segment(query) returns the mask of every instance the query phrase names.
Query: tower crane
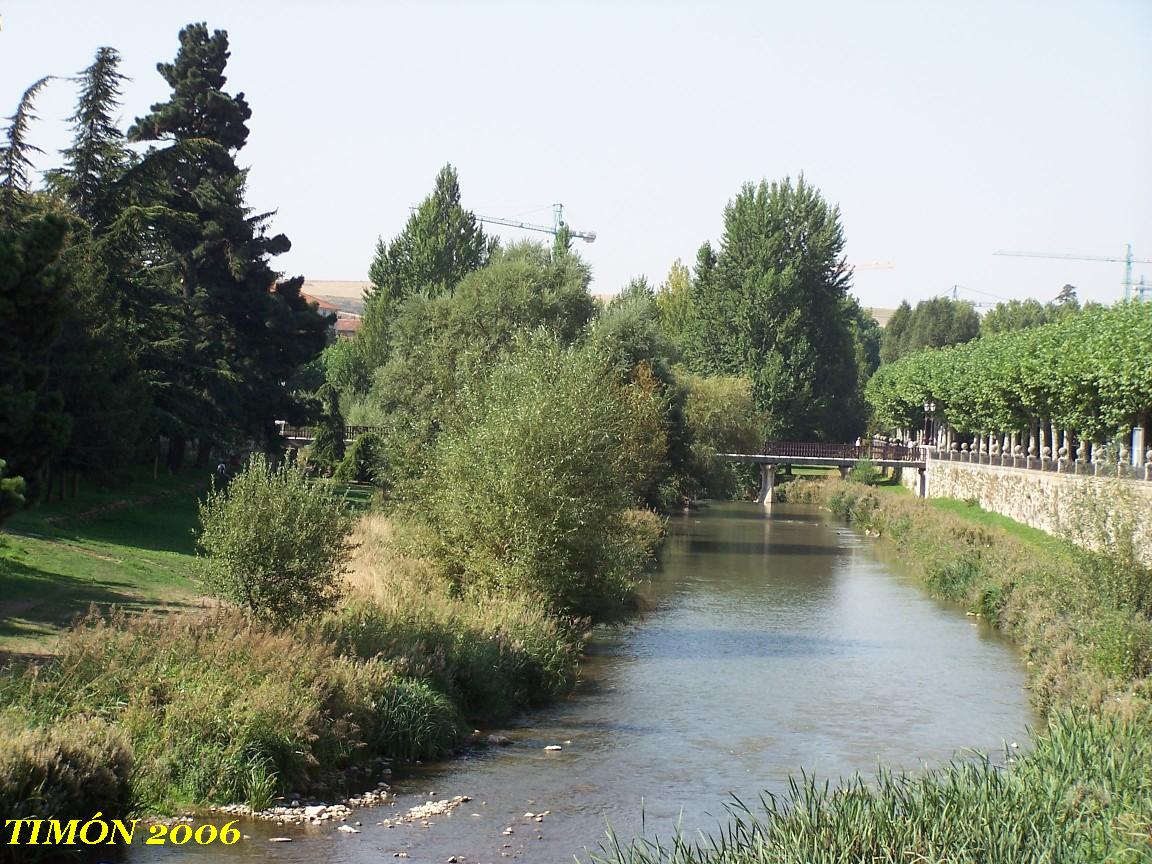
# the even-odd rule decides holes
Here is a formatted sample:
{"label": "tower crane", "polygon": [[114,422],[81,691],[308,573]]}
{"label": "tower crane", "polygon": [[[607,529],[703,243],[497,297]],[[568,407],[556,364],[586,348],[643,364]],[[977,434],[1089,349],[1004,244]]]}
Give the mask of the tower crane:
{"label": "tower crane", "polygon": [[1152,260],[1134,258],[1132,244],[1127,243],[1125,257],[1091,256],[1063,253],[1037,253],[1001,250],[994,253],[995,255],[1040,258],[1125,263],[1124,294],[1125,301],[1131,298],[1134,288],[1139,299],[1143,300],[1145,294],[1152,286],[1145,285],[1143,276],[1139,283],[1133,282],[1133,264],[1152,264]]}
{"label": "tower crane", "polygon": [[[478,222],[501,225],[556,235],[563,229],[569,227],[564,220],[563,204],[557,203],[553,205],[554,220],[552,226],[548,226],[530,223],[504,218],[476,216]],[[589,243],[593,243],[598,235],[593,231],[577,231],[569,229],[570,236],[581,239]]]}

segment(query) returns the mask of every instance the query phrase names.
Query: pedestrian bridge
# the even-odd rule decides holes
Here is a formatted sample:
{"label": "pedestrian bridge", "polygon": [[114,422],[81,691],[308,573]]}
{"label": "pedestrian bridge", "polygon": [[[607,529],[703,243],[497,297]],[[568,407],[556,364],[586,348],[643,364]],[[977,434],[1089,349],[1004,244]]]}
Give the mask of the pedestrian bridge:
{"label": "pedestrian bridge", "polygon": [[719,453],[718,457],[727,461],[760,464],[761,488],[758,501],[767,506],[775,501],[776,472],[778,467],[783,466],[788,469],[794,466],[825,467],[838,467],[842,476],[846,476],[851,467],[861,460],[867,460],[877,467],[885,468],[916,469],[919,473],[918,493],[924,495],[924,472],[926,465],[923,449],[917,446],[903,445],[880,441],[870,441],[859,444],[846,444],[815,442],[769,441],[756,453]]}

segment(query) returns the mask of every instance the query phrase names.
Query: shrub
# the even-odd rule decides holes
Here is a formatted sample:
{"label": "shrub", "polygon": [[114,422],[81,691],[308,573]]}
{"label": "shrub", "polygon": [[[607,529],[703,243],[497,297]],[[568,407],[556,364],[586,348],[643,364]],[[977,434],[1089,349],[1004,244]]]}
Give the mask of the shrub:
{"label": "shrub", "polygon": [[851,481],[867,485],[874,485],[881,480],[881,474],[879,470],[870,460],[864,459],[860,459],[855,462],[849,472],[848,477]]}
{"label": "shrub", "polygon": [[223,489],[214,486],[200,507],[201,530],[197,538],[199,575],[207,587],[219,597],[246,608],[253,616],[281,625],[321,614],[335,605],[341,593],[339,580],[349,548],[347,538],[352,524],[325,483],[311,483],[302,471],[286,464],[276,468],[259,455]]}
{"label": "shrub", "polygon": [[593,349],[564,349],[553,340],[542,338],[522,344],[519,351],[495,368],[487,382],[464,391],[457,418],[439,437],[430,474],[416,496],[416,503],[438,538],[428,551],[461,591],[477,586],[533,596],[552,610],[565,614],[601,616],[614,613],[631,594],[632,581],[647,557],[636,531],[629,524],[625,513],[635,500],[634,493],[653,472],[653,461],[663,458],[663,449],[651,431],[661,427],[661,404],[642,386],[622,383],[612,367]]}

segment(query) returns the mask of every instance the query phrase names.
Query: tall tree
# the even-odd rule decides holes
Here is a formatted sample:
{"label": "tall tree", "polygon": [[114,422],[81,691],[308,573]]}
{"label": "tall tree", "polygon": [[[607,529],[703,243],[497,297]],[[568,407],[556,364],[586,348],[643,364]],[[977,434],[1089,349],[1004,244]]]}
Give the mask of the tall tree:
{"label": "tall tree", "polygon": [[448,163],[438,173],[433,190],[412,213],[402,232],[387,244],[380,238],[369,273],[372,285],[367,295],[364,321],[358,339],[364,352],[366,365],[373,369],[385,362],[389,352],[388,334],[390,323],[400,304],[409,297],[419,294],[431,298],[452,292],[465,275],[486,265],[496,245],[495,238],[486,237],[474,214],[461,206],[457,171]]}
{"label": "tall tree", "polygon": [[765,433],[770,437],[841,438],[855,433],[862,421],[854,412],[857,365],[849,312],[845,303],[850,275],[842,254],[844,243],[838,208],[827,205],[820,192],[801,179],[745,185],[725,209],[725,230],[713,268],[709,250],[702,250],[697,269],[706,276],[698,279],[694,299],[695,312],[689,357],[694,370],[706,374],[745,375],[751,378],[757,407],[767,416]]}
{"label": "tall tree", "polygon": [[32,120],[36,119],[34,108],[35,98],[51,79],[50,75],[35,82],[25,90],[14,114],[7,118],[9,124],[6,130],[4,143],[0,145],[0,225],[8,225],[16,220],[21,199],[30,192],[30,172],[33,168],[32,155],[44,152],[28,140],[27,133]]}
{"label": "tall tree", "polygon": [[132,154],[125,144],[124,135],[117,124],[122,83],[127,78],[119,72],[120,56],[114,48],[100,47],[92,64],[79,74],[80,94],[76,110],[70,118],[74,131],[72,145],[63,151],[64,167],[49,173],[49,185],[74,208],[75,212],[97,230],[107,226],[113,221],[119,209],[116,197],[118,183],[131,161]]}
{"label": "tall tree", "polygon": [[273,443],[276,418],[291,418],[299,403],[286,384],[296,369],[323,349],[327,320],[300,295],[301,277],[281,282],[269,259],[291,248],[284,234],[269,236],[264,229],[271,214],[253,215],[244,202],[247,172],[236,165],[235,154],[246,143],[251,112],[242,92],[233,96],[224,90],[229,53],[227,33],[198,22],[180,30],[180,48],[173,63],[158,63],[158,70],[173,90],[168,101],[156,104],[128,130],[130,141],[165,141],[167,146],[150,149],[140,165],[147,221],[160,228],[175,276],[169,310],[165,375],[173,381],[163,405],[170,420],[173,468],[181,458],[184,438],[194,434],[201,442],[201,457],[206,457],[207,444],[237,435]]}

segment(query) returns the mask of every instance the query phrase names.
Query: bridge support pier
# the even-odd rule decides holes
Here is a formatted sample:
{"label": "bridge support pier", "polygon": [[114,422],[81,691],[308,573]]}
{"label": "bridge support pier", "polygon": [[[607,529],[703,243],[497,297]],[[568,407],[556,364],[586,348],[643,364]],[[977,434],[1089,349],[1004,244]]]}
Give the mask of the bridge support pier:
{"label": "bridge support pier", "polygon": [[770,507],[775,500],[776,464],[761,463],[760,467],[761,479],[760,495],[759,493],[758,502],[765,507]]}
{"label": "bridge support pier", "polygon": [[847,479],[851,470],[850,466],[839,465],[838,467],[841,480],[842,479]]}
{"label": "bridge support pier", "polygon": [[927,498],[927,471],[925,466],[918,469],[917,484],[917,496],[923,498]]}

